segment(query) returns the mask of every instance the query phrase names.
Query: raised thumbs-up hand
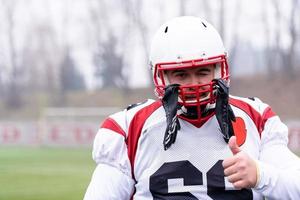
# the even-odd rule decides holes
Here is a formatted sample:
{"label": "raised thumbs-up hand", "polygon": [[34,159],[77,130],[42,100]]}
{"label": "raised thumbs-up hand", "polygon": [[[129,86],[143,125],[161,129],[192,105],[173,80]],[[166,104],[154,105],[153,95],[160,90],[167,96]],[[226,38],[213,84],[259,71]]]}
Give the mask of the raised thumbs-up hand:
{"label": "raised thumbs-up hand", "polygon": [[229,141],[228,144],[230,149],[234,156],[224,159],[223,164],[222,162],[224,169],[224,173],[228,180],[228,181],[232,183],[234,187],[238,189],[247,188],[251,188],[255,187],[257,180],[258,175],[257,173],[257,169],[256,162],[251,158],[244,152],[241,149],[238,145],[236,141],[236,137],[232,136]]}

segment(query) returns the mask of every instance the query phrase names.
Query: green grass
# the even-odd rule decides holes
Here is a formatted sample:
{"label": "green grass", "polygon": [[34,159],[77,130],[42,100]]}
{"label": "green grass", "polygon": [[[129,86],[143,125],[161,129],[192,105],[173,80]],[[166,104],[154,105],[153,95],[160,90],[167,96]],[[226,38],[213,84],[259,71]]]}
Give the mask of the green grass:
{"label": "green grass", "polygon": [[67,148],[63,149],[51,148],[2,148],[0,150],[0,200],[65,200],[69,199],[71,200],[82,199],[94,169],[95,165],[91,157],[91,149],[83,149]]}
{"label": "green grass", "polygon": [[[0,150],[0,200],[77,200],[82,199],[94,169],[95,165],[91,157],[91,149],[79,149],[67,148],[63,149],[51,148],[2,148]],[[300,151],[296,154],[300,155]]]}

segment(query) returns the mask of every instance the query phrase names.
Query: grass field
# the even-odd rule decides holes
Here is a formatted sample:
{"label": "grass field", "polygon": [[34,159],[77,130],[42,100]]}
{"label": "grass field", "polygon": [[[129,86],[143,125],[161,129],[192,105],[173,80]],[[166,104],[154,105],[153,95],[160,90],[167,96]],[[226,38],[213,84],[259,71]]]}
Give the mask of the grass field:
{"label": "grass field", "polygon": [[95,165],[91,157],[91,149],[78,149],[68,148],[64,149],[50,148],[0,148],[0,200],[82,200],[84,194],[94,169]]}
{"label": "grass field", "polygon": [[81,149],[67,148],[63,149],[51,148],[0,148],[0,200],[7,200],[73,200],[82,199],[94,169],[95,165],[91,157],[91,149]]}

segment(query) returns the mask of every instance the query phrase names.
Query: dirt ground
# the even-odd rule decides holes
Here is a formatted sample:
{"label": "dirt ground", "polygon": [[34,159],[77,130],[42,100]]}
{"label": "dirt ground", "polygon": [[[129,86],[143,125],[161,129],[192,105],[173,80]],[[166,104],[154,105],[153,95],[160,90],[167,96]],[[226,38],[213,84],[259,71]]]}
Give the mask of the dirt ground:
{"label": "dirt ground", "polygon": [[256,76],[258,77],[253,77],[234,79],[231,80],[231,94],[246,97],[257,97],[259,98],[271,106],[273,110],[283,119],[285,120],[300,119],[300,105],[299,107],[300,99],[300,78],[296,77],[294,79],[290,79],[285,77],[280,77],[276,76],[267,78],[260,76]]}

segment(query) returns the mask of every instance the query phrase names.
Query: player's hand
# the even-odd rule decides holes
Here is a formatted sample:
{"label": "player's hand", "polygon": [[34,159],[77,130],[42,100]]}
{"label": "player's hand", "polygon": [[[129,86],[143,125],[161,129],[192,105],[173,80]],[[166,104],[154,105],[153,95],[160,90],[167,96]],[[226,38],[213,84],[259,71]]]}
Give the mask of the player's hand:
{"label": "player's hand", "polygon": [[257,167],[255,161],[249,157],[246,153],[241,150],[237,144],[235,136],[232,136],[229,141],[228,143],[229,147],[233,154],[233,156],[226,159],[225,158],[223,162],[224,172],[225,176],[227,177],[229,182],[231,182],[236,189],[248,188],[252,188],[255,187],[257,180]]}

